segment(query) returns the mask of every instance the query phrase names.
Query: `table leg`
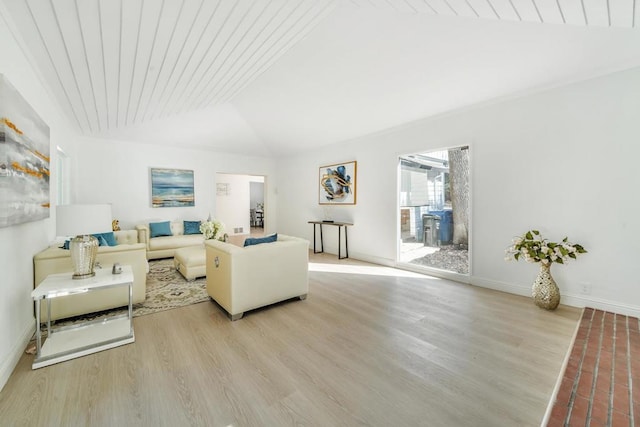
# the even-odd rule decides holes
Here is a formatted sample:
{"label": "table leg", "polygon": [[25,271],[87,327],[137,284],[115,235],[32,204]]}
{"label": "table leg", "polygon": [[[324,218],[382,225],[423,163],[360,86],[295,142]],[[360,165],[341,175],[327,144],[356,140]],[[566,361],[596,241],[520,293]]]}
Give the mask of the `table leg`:
{"label": "table leg", "polygon": [[341,235],[340,231],[342,227],[343,226],[338,226],[339,231],[338,246],[338,258],[340,259],[344,259],[349,257],[348,252],[348,241],[347,226],[344,226],[345,234],[345,255],[343,258],[341,255]]}
{"label": "table leg", "polygon": [[[324,251],[323,242],[323,238],[322,225],[320,224],[313,224],[314,234],[314,247],[313,245],[314,250],[314,254],[321,253],[325,252]],[[320,233],[320,237],[321,249],[318,251],[316,248],[316,225],[320,226],[319,227]]]}
{"label": "table leg", "polygon": [[132,298],[133,288],[133,283],[129,283],[129,301],[128,310],[130,326],[130,332],[132,335],[133,331],[132,312],[132,302],[133,296]]}
{"label": "table leg", "polygon": [[40,305],[40,299],[36,299],[35,303],[36,313],[36,358],[40,356],[41,352],[41,329],[40,322],[41,318],[40,313],[41,306]]}
{"label": "table leg", "polygon": [[50,337],[51,335],[51,298],[47,298],[47,337]]}
{"label": "table leg", "polygon": [[345,258],[347,258],[349,257],[348,248],[348,239],[347,226],[345,226],[345,251],[346,255]]}

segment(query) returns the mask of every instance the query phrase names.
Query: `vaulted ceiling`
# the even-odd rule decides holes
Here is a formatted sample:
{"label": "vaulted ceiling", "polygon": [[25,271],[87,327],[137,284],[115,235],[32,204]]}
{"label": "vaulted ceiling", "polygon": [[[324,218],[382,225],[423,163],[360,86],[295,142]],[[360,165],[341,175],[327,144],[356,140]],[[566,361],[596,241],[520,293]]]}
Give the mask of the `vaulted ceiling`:
{"label": "vaulted ceiling", "polygon": [[493,99],[516,95],[640,65],[640,0],[120,0],[1,0],[4,17],[72,124],[87,136],[205,148],[259,155],[280,155],[330,144]]}

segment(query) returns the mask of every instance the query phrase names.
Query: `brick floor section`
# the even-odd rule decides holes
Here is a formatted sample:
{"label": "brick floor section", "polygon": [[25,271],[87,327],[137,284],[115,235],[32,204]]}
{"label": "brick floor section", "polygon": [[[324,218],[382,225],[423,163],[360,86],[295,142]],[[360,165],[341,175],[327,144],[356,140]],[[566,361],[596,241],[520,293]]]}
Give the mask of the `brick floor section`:
{"label": "brick floor section", "polygon": [[640,427],[640,324],[637,318],[585,308],[565,372],[552,411],[548,426],[579,426]]}

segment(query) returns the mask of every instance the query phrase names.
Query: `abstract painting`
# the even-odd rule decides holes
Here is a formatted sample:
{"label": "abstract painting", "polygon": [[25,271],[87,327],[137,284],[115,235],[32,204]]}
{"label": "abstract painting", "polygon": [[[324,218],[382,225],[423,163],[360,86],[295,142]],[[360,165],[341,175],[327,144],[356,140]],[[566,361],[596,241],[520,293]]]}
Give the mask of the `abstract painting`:
{"label": "abstract painting", "polygon": [[195,205],[194,188],[194,174],[192,170],[151,168],[152,207],[186,207]]}
{"label": "abstract painting", "polygon": [[4,75],[0,74],[0,227],[4,227],[48,218],[50,214],[50,195],[49,191],[50,171],[50,147],[49,128],[35,111],[11,84]]}
{"label": "abstract painting", "polygon": [[355,161],[337,164],[324,166],[319,167],[319,204],[323,205],[327,204],[356,205],[356,184],[357,162]]}

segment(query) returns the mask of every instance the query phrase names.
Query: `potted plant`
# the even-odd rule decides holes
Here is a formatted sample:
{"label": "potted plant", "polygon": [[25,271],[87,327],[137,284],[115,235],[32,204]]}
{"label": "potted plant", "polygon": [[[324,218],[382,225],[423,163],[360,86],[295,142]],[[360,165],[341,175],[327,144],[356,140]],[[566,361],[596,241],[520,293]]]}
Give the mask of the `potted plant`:
{"label": "potted plant", "polygon": [[578,255],[587,252],[582,245],[569,242],[567,236],[559,243],[547,241],[538,230],[529,230],[521,236],[514,238],[511,246],[506,249],[506,261],[523,259],[529,262],[540,263],[540,271],[533,285],[532,296],[536,305],[549,310],[554,310],[560,304],[560,293],[557,285],[550,272],[550,266],[554,263],[562,264],[571,259],[576,259]]}
{"label": "potted plant", "polygon": [[225,233],[224,228],[224,224],[217,220],[213,220],[209,219],[209,220],[202,222],[200,226],[200,232],[204,234],[205,239],[216,239],[224,242],[224,237]]}

